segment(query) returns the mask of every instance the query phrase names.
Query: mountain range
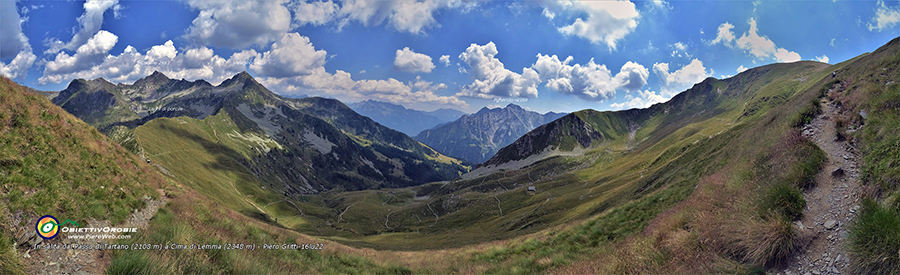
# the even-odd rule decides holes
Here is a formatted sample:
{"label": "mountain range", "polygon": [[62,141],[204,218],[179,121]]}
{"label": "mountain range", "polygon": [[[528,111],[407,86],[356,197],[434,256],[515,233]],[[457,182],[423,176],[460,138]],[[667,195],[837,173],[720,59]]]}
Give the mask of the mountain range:
{"label": "mountain range", "polygon": [[483,108],[474,114],[464,115],[455,121],[438,126],[421,132],[414,138],[447,155],[467,160],[473,163],[481,163],[492,157],[499,149],[508,145],[526,133],[542,125],[557,119],[566,114],[550,112],[543,114],[527,110],[515,104],[510,104],[503,108]]}
{"label": "mountain range", "polygon": [[[170,79],[161,73],[155,73],[132,84],[113,84],[101,78],[92,80],[76,79],[53,99],[54,103],[120,141],[128,148],[147,158],[153,158],[152,153],[143,151],[155,140],[172,143],[172,139],[203,140],[211,135],[210,144],[201,144],[203,148],[215,147],[223,156],[239,163],[261,181],[288,194],[310,194],[334,189],[353,190],[387,187],[400,187],[455,178],[468,170],[460,161],[446,157],[402,133],[383,126],[355,112],[337,100],[313,97],[295,99],[278,96],[261,85],[245,71],[215,86],[203,80],[191,81]],[[159,131],[165,131],[168,135],[156,137]],[[168,120],[153,120],[158,118],[173,118]],[[159,128],[152,131],[144,131],[148,128]]]}
{"label": "mountain range", "polygon": [[361,115],[366,116],[383,125],[404,133],[410,136],[414,136],[424,130],[429,129],[443,123],[454,121],[466,113],[452,109],[438,109],[430,112],[408,109],[400,105],[372,100],[363,101],[349,104],[347,105]]}
{"label": "mountain range", "polygon": [[[549,119],[516,106],[483,110],[422,133],[444,128],[445,135],[474,136],[489,142],[510,137],[514,140],[473,170],[465,163],[357,113],[337,100],[320,98],[287,99],[274,94],[243,72],[215,86],[203,81],[173,80],[158,72],[133,84],[112,84],[102,79],[76,80],[52,100],[67,111],[5,78],[0,84],[0,187],[0,234],[0,272],[21,261],[35,262],[34,269],[47,268],[47,251],[32,250],[35,219],[48,213],[79,220],[107,218],[115,224],[131,218],[151,199],[171,199],[128,243],[324,243],[321,253],[285,249],[245,253],[216,250],[133,250],[109,253],[108,273],[296,273],[311,270],[323,273],[594,273],[663,274],[795,272],[828,273],[895,274],[900,266],[898,231],[900,227],[900,146],[899,38],[874,51],[834,65],[810,61],[772,64],[750,69],[726,79],[708,78],[670,99],[647,108],[618,111],[583,110]],[[512,128],[486,120],[533,124],[535,129],[514,136]]]}

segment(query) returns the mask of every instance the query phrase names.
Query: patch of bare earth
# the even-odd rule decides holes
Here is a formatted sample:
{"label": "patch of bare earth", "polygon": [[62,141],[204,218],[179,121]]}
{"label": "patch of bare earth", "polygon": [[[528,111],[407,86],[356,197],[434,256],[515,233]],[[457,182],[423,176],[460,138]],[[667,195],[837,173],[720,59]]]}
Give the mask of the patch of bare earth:
{"label": "patch of bare earth", "polygon": [[812,122],[804,127],[803,135],[818,145],[829,156],[823,168],[816,176],[816,186],[803,193],[807,203],[802,220],[794,223],[800,234],[800,246],[786,268],[779,270],[777,274],[789,274],[812,275],[848,273],[849,260],[845,248],[849,227],[859,210],[860,196],[862,192],[859,169],[859,155],[857,149],[849,142],[837,139],[834,119],[846,111],[839,105],[824,99],[821,101],[822,111]]}

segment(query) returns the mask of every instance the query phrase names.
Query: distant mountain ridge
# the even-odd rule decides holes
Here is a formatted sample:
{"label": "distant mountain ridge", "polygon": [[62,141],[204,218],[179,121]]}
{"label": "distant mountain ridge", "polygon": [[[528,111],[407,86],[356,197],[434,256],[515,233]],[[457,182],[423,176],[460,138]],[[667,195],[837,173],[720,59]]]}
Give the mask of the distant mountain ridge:
{"label": "distant mountain ridge", "polygon": [[400,105],[372,100],[366,100],[361,102],[351,103],[347,105],[358,113],[368,117],[381,124],[390,128],[404,133],[410,136],[414,136],[422,131],[436,126],[440,124],[455,120],[466,113],[452,109],[440,109],[428,112],[410,109]]}
{"label": "distant mountain ridge", "polygon": [[474,114],[462,116],[456,121],[423,131],[414,138],[445,154],[477,163],[484,162],[494,155],[499,149],[511,143],[532,129],[557,119],[566,114],[550,112],[543,114],[527,110],[515,104],[510,104],[503,108],[483,108]]}
{"label": "distant mountain ridge", "polygon": [[[154,131],[168,131],[182,136],[171,137],[193,139],[211,134],[218,145],[203,146],[207,152],[226,150],[235,151],[226,156],[242,164],[258,178],[287,194],[310,194],[334,189],[355,190],[388,187],[401,187],[454,178],[468,169],[462,162],[442,155],[404,134],[378,124],[369,118],[358,114],[338,100],[313,97],[295,99],[282,97],[268,90],[244,71],[216,86],[203,80],[191,81],[170,79],[161,73],[155,73],[134,83],[114,85],[101,78],[92,80],[76,79],[52,101],[74,115],[109,134],[137,153],[142,154],[142,147],[136,140],[153,141],[140,135],[155,135]],[[186,117],[205,122],[208,133],[186,128],[195,122],[154,121],[158,118],[173,118]],[[163,140],[160,146],[166,146]]]}
{"label": "distant mountain ridge", "polygon": [[770,104],[770,100],[786,100],[782,98],[763,97],[754,100],[754,91],[761,87],[747,86],[743,83],[764,83],[763,78],[772,78],[776,71],[815,66],[819,63],[802,61],[797,63],[783,64],[773,64],[751,69],[732,78],[721,80],[710,77],[677,95],[667,102],[655,104],[648,108],[617,111],[599,111],[588,109],[569,114],[560,119],[537,128],[526,134],[508,146],[501,149],[491,159],[484,162],[481,166],[499,166],[505,163],[517,162],[516,164],[502,169],[517,169],[543,159],[558,155],[569,155],[580,149],[587,149],[608,141],[633,139],[636,131],[646,126],[649,120],[656,119],[659,124],[654,127],[652,136],[658,137],[666,135],[692,122],[712,117],[735,107],[729,105],[742,104],[747,101],[751,101],[743,107],[743,117],[753,116],[763,111],[760,106]]}

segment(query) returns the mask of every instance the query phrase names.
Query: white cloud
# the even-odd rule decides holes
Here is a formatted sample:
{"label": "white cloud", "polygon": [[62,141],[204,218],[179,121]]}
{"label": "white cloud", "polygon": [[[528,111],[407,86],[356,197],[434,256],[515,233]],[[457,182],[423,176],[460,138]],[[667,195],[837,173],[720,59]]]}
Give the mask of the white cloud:
{"label": "white cloud", "polygon": [[754,56],[759,59],[773,55],[776,50],[775,43],[765,37],[759,36],[756,22],[754,18],[751,18],[749,22],[750,24],[750,28],[748,33],[745,33],[735,42],[738,47],[747,51]]}
{"label": "white cloud", "polygon": [[91,68],[95,65],[102,63],[108,53],[118,41],[118,37],[116,35],[104,30],[101,30],[83,44],[77,48],[75,54],[71,56],[64,52],[59,52],[55,57],[55,59],[46,63],[44,72],[45,76],[49,74],[66,74]]}
{"label": "white cloud", "polygon": [[620,88],[630,91],[638,90],[648,83],[649,76],[649,71],[646,67],[634,62],[629,61],[624,64],[615,78],[616,82],[620,85]]}
{"label": "white cloud", "polygon": [[482,46],[473,43],[464,52],[459,55],[459,59],[468,65],[471,69],[474,79],[473,83],[463,86],[461,92],[456,96],[463,96],[481,98],[510,97],[538,97],[537,86],[541,81],[536,71],[530,68],[524,68],[521,75],[506,69],[501,61],[494,56],[498,53],[496,46],[492,41]]}
{"label": "white cloud", "polygon": [[731,30],[735,27],[731,23],[725,22],[719,26],[717,32],[717,36],[714,40],[710,42],[710,45],[721,43],[731,47],[731,42],[735,39],[735,35]]}
{"label": "white cloud", "polygon": [[656,63],[652,66],[654,71],[661,82],[662,94],[665,96],[671,96],[680,92],[692,85],[701,81],[712,73],[708,72],[701,61],[697,59],[693,59],[690,63],[673,72],[669,72],[670,68],[668,63]]}
{"label": "white cloud", "polygon": [[778,48],[775,53],[774,56],[777,62],[794,62],[802,60],[800,56],[797,52],[789,51],[783,48]]}
{"label": "white cloud", "polygon": [[[102,30],[76,51],[75,55],[69,56],[64,53],[59,53],[56,59],[47,63],[43,76],[38,79],[40,84],[53,83],[58,83],[78,78],[91,79],[101,77],[114,82],[130,83],[151,74],[154,70],[162,72],[171,78],[204,79],[214,83],[218,83],[235,74],[246,69],[248,63],[259,56],[253,49],[234,53],[228,60],[214,54],[213,50],[204,47],[200,48],[188,49],[182,53],[176,50],[172,41],[168,41],[162,45],[154,46],[143,55],[131,46],[127,46],[121,54],[117,56],[107,54],[114,43],[107,43],[114,40],[115,35]],[[100,56],[99,62],[87,62],[79,63],[79,60],[93,60],[96,56]]]}
{"label": "white cloud", "polygon": [[28,71],[32,66],[37,57],[32,52],[29,41],[22,31],[21,26],[22,22],[15,6],[15,1],[0,1],[0,59],[14,58],[7,64],[0,61],[0,75],[13,79],[26,76]]}
{"label": "white cloud", "polygon": [[547,82],[546,87],[564,94],[573,94],[585,100],[598,101],[614,98],[616,90],[637,90],[646,85],[649,75],[649,70],[639,64],[632,62],[626,62],[615,76],[603,65],[596,64],[592,58],[585,66],[580,64],[568,65],[574,59],[570,56],[561,62],[556,54],[551,56],[538,54],[538,59],[532,68],[540,73],[541,79]]}
{"label": "white cloud", "polygon": [[27,37],[23,34],[21,26],[21,20],[15,5],[16,1],[0,1],[0,59],[5,59],[17,56],[20,51],[30,47]]}
{"label": "white cloud", "polygon": [[0,61],[0,75],[13,79],[27,76],[27,70],[30,69],[37,57],[32,53],[30,46],[18,53],[8,65]]}
{"label": "white cloud", "polygon": [[816,61],[824,63],[828,63],[829,62],[829,58],[825,55],[824,55],[820,57],[818,56],[816,56]]}
{"label": "white cloud", "polygon": [[759,60],[763,60],[768,58],[772,58],[779,62],[792,62],[799,61],[801,58],[798,53],[782,48],[777,47],[774,42],[764,36],[758,34],[757,21],[753,18],[749,19],[750,28],[748,32],[744,33],[741,37],[736,39],[732,30],[734,26],[726,22],[719,26],[716,39],[710,42],[711,45],[721,43],[729,47],[736,47],[746,52]]}
{"label": "white cloud", "polygon": [[313,70],[324,65],[326,61],[327,53],[325,50],[316,50],[308,38],[295,32],[283,34],[280,39],[271,45],[271,50],[263,53],[261,58],[256,58],[252,64],[250,64],[249,68],[262,76],[285,77],[311,74]]}
{"label": "white cloud", "polygon": [[545,7],[542,12],[542,15],[551,20],[555,18],[556,16],[556,14]]}
{"label": "white cloud", "polygon": [[345,101],[360,101],[366,99],[372,99],[407,105],[416,104],[454,105],[463,108],[467,108],[468,104],[454,96],[438,96],[434,92],[448,88],[445,84],[435,84],[417,77],[415,81],[404,83],[392,78],[385,80],[353,80],[351,74],[338,69],[334,74],[327,73],[323,66],[313,70],[311,74],[285,78],[277,78],[273,77],[259,78],[260,82],[274,91],[285,94],[311,94],[329,95]]}
{"label": "white cloud", "polygon": [[289,5],[294,14],[293,21],[301,26],[307,24],[318,25],[322,25],[327,23],[334,19],[334,17],[341,8],[335,3],[329,0],[330,1],[317,1],[307,2],[305,1],[293,2]]}
{"label": "white cloud", "polygon": [[610,107],[617,109],[634,108],[647,108],[657,103],[664,102],[668,99],[658,94],[658,93],[647,90],[643,91],[637,91],[638,96],[626,95],[627,101],[619,103],[610,104]]}
{"label": "white cloud", "polygon": [[421,33],[426,29],[437,25],[433,15],[437,10],[445,8],[452,8],[464,6],[459,0],[430,0],[418,1],[396,0],[351,0],[343,3],[338,16],[342,17],[339,28],[345,25],[352,21],[357,21],[367,26],[372,25],[378,25],[387,22],[397,30],[416,34]]}
{"label": "white cloud", "polygon": [[422,72],[429,73],[436,66],[432,63],[432,59],[430,56],[412,51],[407,47],[396,51],[394,66],[395,69],[402,71],[415,73],[416,72]]}
{"label": "white cloud", "polygon": [[673,49],[673,50],[671,54],[669,54],[673,57],[686,57],[690,58],[691,56],[687,51],[688,46],[685,44],[681,42],[677,42],[669,46]]}
{"label": "white cloud", "polygon": [[58,40],[50,40],[48,44],[48,49],[44,52],[49,54],[56,53],[63,49],[72,50],[77,49],[92,38],[99,32],[103,22],[103,14],[108,9],[118,5],[118,0],[88,0],[83,4],[84,12],[77,20],[80,26],[80,30],[76,33],[68,43],[64,43]]}
{"label": "white cloud", "polygon": [[158,45],[152,46],[150,50],[146,54],[152,58],[165,58],[172,59],[176,57],[177,51],[174,46],[173,42],[170,40],[163,45]]}
{"label": "white cloud", "polygon": [[[622,39],[636,28],[640,16],[633,2],[627,1],[565,1],[553,2],[559,4],[561,10],[570,12],[577,15],[585,13],[587,14],[586,18],[578,17],[571,24],[558,28],[558,31],[564,34],[578,36],[596,44],[605,44],[611,50],[615,50],[617,41]],[[545,12],[544,15],[549,17],[552,12]]]}
{"label": "white cloud", "polygon": [[749,69],[747,68],[742,65],[740,65],[736,70],[737,73],[741,73]]}
{"label": "white cloud", "polygon": [[879,0],[877,3],[876,14],[870,21],[867,25],[868,29],[872,31],[876,30],[880,32],[888,29],[892,28],[900,23],[900,7],[888,7],[883,0]]}
{"label": "white cloud", "polygon": [[448,55],[442,55],[439,59],[439,61],[445,65],[445,67],[448,67],[450,64],[450,56]]}
{"label": "white cloud", "polygon": [[253,1],[233,0],[210,1],[200,0],[189,0],[188,5],[200,11],[188,29],[185,37],[200,45],[208,45],[220,47],[243,48],[256,44],[261,46],[278,39],[291,28],[291,13],[285,5],[287,0]]}

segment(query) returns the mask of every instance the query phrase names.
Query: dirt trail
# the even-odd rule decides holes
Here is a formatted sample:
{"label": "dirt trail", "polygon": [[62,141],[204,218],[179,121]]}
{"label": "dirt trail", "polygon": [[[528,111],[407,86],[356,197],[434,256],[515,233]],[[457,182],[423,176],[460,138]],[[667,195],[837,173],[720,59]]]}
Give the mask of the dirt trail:
{"label": "dirt trail", "polygon": [[824,99],[821,101],[822,111],[812,122],[804,127],[802,134],[818,145],[828,156],[823,168],[816,176],[817,185],[804,193],[807,205],[804,211],[802,220],[795,223],[801,235],[800,247],[786,268],[779,270],[778,274],[789,274],[812,275],[848,273],[849,260],[844,245],[850,225],[859,210],[861,187],[859,168],[858,151],[846,141],[837,141],[834,119],[843,111],[841,107]]}

